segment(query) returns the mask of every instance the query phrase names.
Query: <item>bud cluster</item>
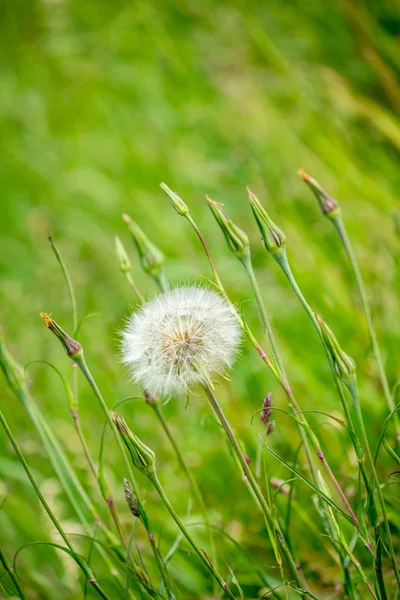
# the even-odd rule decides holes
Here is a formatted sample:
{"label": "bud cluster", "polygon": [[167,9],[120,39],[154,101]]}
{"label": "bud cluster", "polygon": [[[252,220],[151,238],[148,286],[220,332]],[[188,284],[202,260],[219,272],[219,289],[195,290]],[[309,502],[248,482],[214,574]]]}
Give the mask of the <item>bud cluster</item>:
{"label": "bud cluster", "polygon": [[263,401],[263,408],[260,414],[260,418],[262,423],[267,426],[267,430],[266,435],[270,435],[274,429],[276,424],[275,421],[269,421],[272,414],[272,393],[268,392],[265,397]]}

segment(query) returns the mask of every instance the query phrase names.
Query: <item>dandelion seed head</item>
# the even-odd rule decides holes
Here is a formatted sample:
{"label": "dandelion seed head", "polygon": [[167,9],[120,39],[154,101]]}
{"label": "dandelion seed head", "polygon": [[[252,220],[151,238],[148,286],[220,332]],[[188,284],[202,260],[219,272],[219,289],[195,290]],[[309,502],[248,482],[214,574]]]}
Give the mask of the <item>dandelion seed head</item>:
{"label": "dandelion seed head", "polygon": [[206,287],[178,287],[157,296],[131,315],[122,334],[122,361],[129,369],[133,380],[137,383],[150,395],[165,398],[170,396],[187,394],[194,385],[210,383],[216,374],[225,372],[232,366],[240,340],[240,328],[231,307],[218,293]]}

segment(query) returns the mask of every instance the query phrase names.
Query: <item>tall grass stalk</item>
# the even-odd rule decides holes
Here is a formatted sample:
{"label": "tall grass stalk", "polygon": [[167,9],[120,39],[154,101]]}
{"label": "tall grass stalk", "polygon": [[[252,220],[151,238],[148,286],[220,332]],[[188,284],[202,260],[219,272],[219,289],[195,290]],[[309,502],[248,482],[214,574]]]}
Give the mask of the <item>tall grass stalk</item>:
{"label": "tall grass stalk", "polygon": [[109,598],[97,582],[92,571],[87,564],[83,557],[77,555],[64,531],[55,515],[42,494],[38,485],[35,480],[27,463],[12,433],[2,412],[0,410],[0,422],[19,460],[22,465],[29,480],[39,500],[50,519],[57,530],[76,563],[82,571],[87,579],[99,596],[105,600],[109,600]]}
{"label": "tall grass stalk", "polygon": [[[375,329],[368,295],[354,250],[343,220],[340,207],[336,199],[330,197],[315,179],[300,169],[299,174],[308,185],[318,200],[324,214],[332,221],[347,256],[360,298],[367,325],[373,352],[378,368],[378,373],[381,383],[385,399],[391,413],[394,409],[394,402],[389,385],[383,362],[382,356]],[[396,412],[394,419],[396,428],[397,440],[400,441],[400,418]]]}

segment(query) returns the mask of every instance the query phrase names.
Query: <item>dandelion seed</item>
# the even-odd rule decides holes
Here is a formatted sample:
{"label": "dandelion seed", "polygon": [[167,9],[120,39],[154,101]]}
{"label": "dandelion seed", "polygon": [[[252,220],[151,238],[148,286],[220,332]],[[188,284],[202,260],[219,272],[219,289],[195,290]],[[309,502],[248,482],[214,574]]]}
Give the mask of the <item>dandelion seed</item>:
{"label": "dandelion seed", "polygon": [[129,367],[132,377],[149,395],[163,397],[187,394],[193,386],[198,384],[209,385],[216,374],[223,373],[232,366],[240,339],[240,328],[230,306],[218,293],[203,287],[178,287],[154,298],[131,316],[125,329],[122,334],[122,361]]}

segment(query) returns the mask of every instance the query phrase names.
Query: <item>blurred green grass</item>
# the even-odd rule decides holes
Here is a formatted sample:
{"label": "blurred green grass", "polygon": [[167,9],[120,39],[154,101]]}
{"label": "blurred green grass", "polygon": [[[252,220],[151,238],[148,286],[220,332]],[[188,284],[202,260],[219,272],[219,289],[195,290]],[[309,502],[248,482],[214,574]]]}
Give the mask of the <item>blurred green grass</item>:
{"label": "blurred green grass", "polygon": [[[61,274],[46,239],[50,230],[69,267],[78,299],[79,316],[97,312],[82,328],[81,342],[109,405],[136,392],[118,361],[118,330],[134,302],[113,257],[113,235],[118,233],[132,254],[135,280],[148,296],[155,291],[139,267],[120,213],[128,212],[167,255],[167,276],[171,282],[198,280],[197,274],[211,275],[208,265],[190,228],[170,207],[158,184],[163,180],[184,198],[208,239],[223,280],[236,303],[252,298],[245,275],[228,251],[204,200],[205,193],[224,204],[230,215],[250,235],[257,275],[280,342],[292,384],[302,407],[340,413],[323,355],[311,326],[280,272],[263,250],[247,204],[244,185],[250,185],[286,234],[292,267],[310,303],[334,329],[340,341],[357,362],[364,408],[371,438],[376,441],[386,413],[361,309],[339,242],[296,172],[300,166],[316,176],[339,199],[367,283],[391,385],[398,377],[396,354],[399,342],[398,268],[399,246],[391,216],[398,203],[400,130],[398,110],[400,58],[396,50],[400,33],[400,11],[393,2],[344,1],[328,6],[320,2],[232,2],[162,3],[48,0],[3,4],[0,83],[1,91],[0,232],[1,320],[9,347],[23,364],[36,359],[50,359],[68,375],[70,364],[38,318],[41,309],[51,313],[66,328],[71,327],[69,302]],[[249,500],[237,477],[223,439],[202,397],[194,397],[186,411],[183,402],[172,401],[164,410],[199,480],[214,521],[268,565],[261,519],[248,513]],[[272,378],[245,343],[230,384],[220,384],[219,396],[254,460],[259,420],[249,421],[267,391],[273,391],[275,403],[286,407],[285,399]],[[10,494],[0,514],[2,544],[10,558],[21,545],[52,531],[43,514],[38,521],[36,501],[2,432],[1,497]],[[30,421],[0,380],[2,409],[70,532],[75,526]],[[32,390],[85,481],[85,469],[59,380],[42,365],[29,368]],[[37,547],[21,553],[21,575],[28,580],[35,574],[32,597],[61,598],[77,593],[76,573],[55,561],[51,549]],[[135,428],[157,452],[160,476],[184,515],[189,492],[171,451],[143,401],[138,401],[124,412]],[[341,479],[352,486],[348,440],[326,418],[314,417]],[[322,592],[333,583],[318,537],[301,538],[301,553]],[[83,380],[80,386],[83,425],[95,453],[103,417]],[[282,456],[291,459],[299,441],[291,421],[280,415],[272,443]],[[143,482],[148,509],[167,540],[172,541],[175,530],[152,491]],[[111,479],[117,487],[124,472],[112,442],[106,449]],[[262,332],[253,302],[244,304],[246,314],[261,338]],[[181,585],[197,598],[194,568]],[[307,508],[310,493],[299,486],[298,500]],[[289,477],[277,464],[271,463],[268,474]],[[384,477],[393,469],[386,457],[379,463]],[[240,561],[233,549],[223,544],[228,561]],[[304,523],[294,521],[293,540],[299,539]],[[124,512],[121,488],[116,498]],[[55,593],[53,581],[63,584]]]}

